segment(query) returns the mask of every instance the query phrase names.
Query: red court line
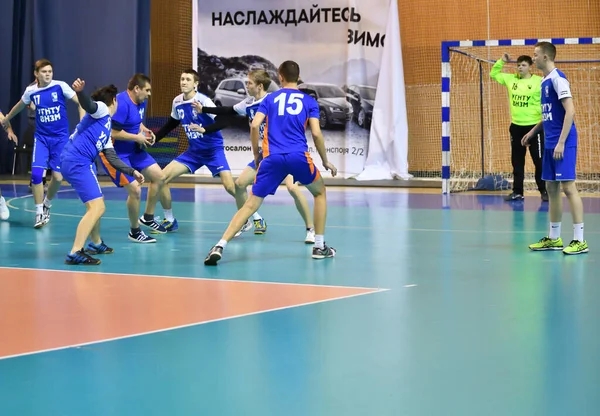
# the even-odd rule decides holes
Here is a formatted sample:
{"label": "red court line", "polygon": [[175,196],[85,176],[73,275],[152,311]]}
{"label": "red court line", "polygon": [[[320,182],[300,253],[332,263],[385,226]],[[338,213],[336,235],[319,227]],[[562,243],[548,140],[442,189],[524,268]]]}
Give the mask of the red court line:
{"label": "red court line", "polygon": [[0,273],[0,359],[129,337],[275,310],[378,292],[378,289],[326,286],[198,279],[160,278],[153,276],[109,274],[100,273],[2,268]]}

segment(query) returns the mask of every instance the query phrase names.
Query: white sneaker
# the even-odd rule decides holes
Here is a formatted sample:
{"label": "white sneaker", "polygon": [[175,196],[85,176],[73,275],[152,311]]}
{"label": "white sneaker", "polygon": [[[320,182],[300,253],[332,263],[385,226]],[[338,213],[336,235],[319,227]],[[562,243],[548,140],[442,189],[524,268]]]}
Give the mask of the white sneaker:
{"label": "white sneaker", "polygon": [[7,205],[5,200],[4,197],[0,197],[0,220],[8,220],[10,216],[10,212]]}
{"label": "white sneaker", "polygon": [[310,228],[312,229],[308,229],[306,235],[305,240],[305,244],[314,244],[315,242],[315,233],[314,228]]}
{"label": "white sneaker", "polygon": [[243,233],[249,230],[253,227],[253,223],[249,218],[248,220],[245,224],[234,236],[234,238],[236,238],[240,236]]}

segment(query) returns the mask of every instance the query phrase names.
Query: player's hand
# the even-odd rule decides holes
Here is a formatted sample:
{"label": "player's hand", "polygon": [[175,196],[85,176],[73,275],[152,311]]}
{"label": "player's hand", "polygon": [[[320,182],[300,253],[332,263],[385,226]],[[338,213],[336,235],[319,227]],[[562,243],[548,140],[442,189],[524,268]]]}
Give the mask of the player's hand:
{"label": "player's hand", "polygon": [[134,170],[133,176],[138,183],[143,184],[145,180],[144,177],[145,176],[136,170],[135,172]]}
{"label": "player's hand", "polygon": [[150,135],[145,132],[141,132],[135,136],[135,142],[139,144],[142,148],[146,148],[148,146],[152,146],[154,140],[153,136]]}
{"label": "player's hand", "polygon": [[8,128],[10,124],[8,119],[4,116],[0,116],[0,124],[4,130],[8,129]]}
{"label": "player's hand", "polygon": [[330,171],[333,177],[335,177],[337,174],[337,168],[330,162],[325,162],[324,165],[325,169]]}
{"label": "player's hand", "polygon": [[82,92],[85,86],[85,81],[84,81],[79,78],[73,82],[72,87],[75,92]]}
{"label": "player's hand", "polygon": [[553,156],[555,160],[559,160],[563,159],[564,155],[564,143],[561,143],[559,142],[554,149],[554,151]]}
{"label": "player's hand", "polygon": [[510,57],[508,53],[504,53],[502,57],[502,59],[504,62],[508,62],[510,61]]}
{"label": "player's hand", "polygon": [[195,100],[192,104],[193,108],[195,109],[198,114],[202,113],[202,109],[203,107],[200,102],[196,101]]}
{"label": "player's hand", "polygon": [[189,125],[189,129],[196,132],[203,133],[201,134],[205,133],[205,129],[203,128],[201,124],[195,124],[193,123]]}
{"label": "player's hand", "polygon": [[15,146],[18,146],[18,139],[14,132],[12,132],[12,131],[8,133],[8,139],[14,142]]}
{"label": "player's hand", "polygon": [[526,133],[521,140],[521,142],[522,146],[527,147],[530,145],[529,142],[534,135],[531,130],[530,132]]}
{"label": "player's hand", "polygon": [[141,131],[141,133],[147,138],[146,142],[151,146],[153,146],[154,145],[156,141],[156,137],[153,131],[149,129],[146,128]]}

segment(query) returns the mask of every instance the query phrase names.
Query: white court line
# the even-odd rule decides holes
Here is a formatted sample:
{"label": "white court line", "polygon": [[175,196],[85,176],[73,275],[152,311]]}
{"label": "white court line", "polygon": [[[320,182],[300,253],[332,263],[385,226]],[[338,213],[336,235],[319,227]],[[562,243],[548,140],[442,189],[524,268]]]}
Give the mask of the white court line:
{"label": "white court line", "polygon": [[332,285],[311,284],[283,282],[254,281],[231,279],[212,278],[200,277],[174,276],[137,274],[129,273],[101,272],[57,269],[37,268],[0,266],[0,269],[13,269],[33,271],[43,271],[70,274],[97,274],[116,276],[139,277],[149,278],[172,279],[190,280],[197,281],[226,282],[241,283],[258,284],[279,285],[294,286],[328,288],[345,289],[378,291],[381,290],[385,291],[391,289],[382,288],[350,286]]}
{"label": "white court line", "polygon": [[[440,229],[418,228],[388,228],[387,231],[400,232],[412,231],[413,232],[457,233],[478,234],[485,233],[508,234],[536,234],[544,233],[546,230],[535,230],[531,231],[523,230],[489,230],[467,229]],[[227,225],[230,221],[213,221],[181,220],[177,219],[179,223],[202,224],[222,224]],[[372,230],[376,227],[365,226],[328,225],[328,223],[327,228],[342,229],[349,229]],[[25,198],[32,197],[32,195],[23,195],[25,196],[16,197],[6,201],[7,206],[13,209],[17,210],[21,209],[11,204],[12,201]],[[280,223],[273,223],[269,222],[269,225],[279,227],[288,227],[297,228],[298,224]],[[52,210],[52,215],[57,216],[76,218],[81,218],[81,215],[58,213]],[[103,216],[101,220],[107,220],[130,221],[125,217],[113,217]],[[586,231],[586,234],[600,234],[600,231]],[[35,212],[35,210],[27,209],[23,209],[25,212]],[[57,191],[64,192],[73,191],[72,189]],[[203,230],[206,231],[216,231],[214,230]]]}
{"label": "white court line", "polygon": [[236,315],[205,321],[166,328],[158,330],[142,332],[125,336],[110,338],[78,344],[74,344],[65,346],[34,351],[0,357],[0,360],[3,360],[37,354],[74,348],[108,342],[164,332],[212,323],[227,320],[256,315],[271,312],[294,308],[338,300],[351,298],[365,295],[387,291],[389,289],[383,289],[372,292],[368,292],[350,295],[329,299],[303,303],[276,308],[267,309],[259,311]]}

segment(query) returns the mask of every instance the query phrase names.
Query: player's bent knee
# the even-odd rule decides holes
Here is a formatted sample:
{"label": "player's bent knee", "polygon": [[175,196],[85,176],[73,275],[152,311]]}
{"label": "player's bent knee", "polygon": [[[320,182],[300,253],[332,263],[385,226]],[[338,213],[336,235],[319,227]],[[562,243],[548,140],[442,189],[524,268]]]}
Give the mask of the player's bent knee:
{"label": "player's bent knee", "polygon": [[298,185],[297,185],[294,183],[286,183],[287,190],[292,196],[300,192]]}
{"label": "player's bent knee", "polygon": [[309,185],[306,185],[307,188],[311,193],[314,197],[322,196],[326,195],[326,189],[324,185],[323,179],[320,177],[318,179]]}
{"label": "player's bent knee", "polygon": [[103,198],[98,198],[87,203],[87,207],[89,211],[93,212],[93,214],[99,218],[105,213],[106,209],[105,203]]}
{"label": "player's bent knee", "polygon": [[137,200],[141,200],[141,195],[142,191],[141,187],[138,182],[131,182],[130,184],[126,185],[126,188],[128,192],[129,197]]}
{"label": "player's bent knee", "polygon": [[43,182],[44,170],[43,168],[36,167],[32,167],[31,177],[31,181],[33,185],[38,185],[42,183]]}
{"label": "player's bent knee", "polygon": [[577,194],[578,192],[574,181],[567,181],[569,182],[565,182],[561,183],[561,187],[563,192],[564,192],[567,197]]}

